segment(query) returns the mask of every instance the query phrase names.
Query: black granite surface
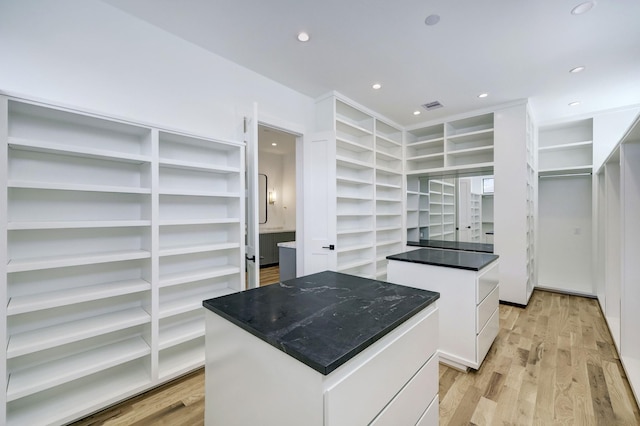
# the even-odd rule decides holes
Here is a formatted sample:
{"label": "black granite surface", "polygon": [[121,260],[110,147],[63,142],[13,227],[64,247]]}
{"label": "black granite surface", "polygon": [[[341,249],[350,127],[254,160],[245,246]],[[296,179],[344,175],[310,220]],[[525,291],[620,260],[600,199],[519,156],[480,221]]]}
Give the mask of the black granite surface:
{"label": "black granite surface", "polygon": [[326,271],[315,274],[204,301],[203,306],[323,374],[327,375],[439,298],[439,293],[362,278],[340,273]]}
{"label": "black granite surface", "polygon": [[415,242],[408,241],[406,245],[430,248],[438,248],[443,249],[467,251],[489,253],[494,253],[494,244],[468,242],[454,241],[430,240],[420,240]]}
{"label": "black granite surface", "polygon": [[469,270],[478,271],[500,257],[497,255],[484,253],[430,248],[424,248],[394,255],[387,256],[387,259],[401,261],[455,268]]}

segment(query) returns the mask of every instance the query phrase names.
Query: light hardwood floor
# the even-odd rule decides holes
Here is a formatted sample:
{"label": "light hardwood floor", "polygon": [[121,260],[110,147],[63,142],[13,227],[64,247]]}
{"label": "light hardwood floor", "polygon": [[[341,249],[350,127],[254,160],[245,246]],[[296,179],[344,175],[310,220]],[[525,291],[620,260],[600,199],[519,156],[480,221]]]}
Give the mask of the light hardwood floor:
{"label": "light hardwood floor", "polygon": [[[440,365],[440,425],[604,425],[640,425],[640,413],[632,394],[597,302],[592,299],[535,290],[527,309],[500,304],[500,332],[481,368],[466,374],[445,366]],[[193,426],[203,424],[204,400],[204,371],[201,369],[182,378],[73,424],[77,426],[102,425],[152,425]]]}

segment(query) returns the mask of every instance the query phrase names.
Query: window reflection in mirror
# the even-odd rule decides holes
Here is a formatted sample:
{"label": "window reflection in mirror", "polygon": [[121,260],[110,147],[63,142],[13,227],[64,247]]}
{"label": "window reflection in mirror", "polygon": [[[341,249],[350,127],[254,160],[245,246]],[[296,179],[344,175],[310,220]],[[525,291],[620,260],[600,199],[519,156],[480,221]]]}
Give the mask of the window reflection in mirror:
{"label": "window reflection in mirror", "polygon": [[482,174],[462,176],[407,176],[407,242],[417,242],[424,240],[462,241],[493,244],[493,210],[494,182],[492,172],[488,171]]}

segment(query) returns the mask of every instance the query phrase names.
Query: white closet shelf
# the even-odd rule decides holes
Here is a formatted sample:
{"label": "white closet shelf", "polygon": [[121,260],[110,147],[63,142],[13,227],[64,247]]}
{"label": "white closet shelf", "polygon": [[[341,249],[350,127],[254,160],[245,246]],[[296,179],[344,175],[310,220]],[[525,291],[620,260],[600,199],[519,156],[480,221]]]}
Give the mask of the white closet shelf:
{"label": "white closet shelf", "polygon": [[119,401],[124,396],[131,396],[147,388],[151,382],[147,372],[141,369],[132,369],[116,372],[109,370],[98,373],[99,377],[95,377],[90,381],[86,381],[70,390],[63,393],[51,394],[47,399],[40,399],[38,405],[26,404],[11,410],[8,416],[7,426],[15,426],[45,424],[66,424],[76,419],[79,412],[88,414],[105,406]]}
{"label": "white closet shelf", "polygon": [[341,264],[339,263],[337,268],[339,272],[363,266],[369,265],[373,262],[372,261],[368,259],[363,259],[365,260],[360,259],[355,261],[350,262]]}
{"label": "white closet shelf", "polygon": [[150,322],[150,315],[144,309],[137,307],[69,322],[11,335],[7,347],[7,358],[12,358],[82,340],[88,338],[136,326]]}
{"label": "white closet shelf", "polygon": [[236,291],[226,288],[224,289],[220,289],[212,290],[202,294],[179,299],[172,299],[170,302],[160,303],[159,316],[160,320],[181,314],[191,312],[198,310],[204,309],[202,303],[204,300],[234,293]]}
{"label": "white closet shelf", "polygon": [[495,130],[492,128],[485,129],[467,132],[463,132],[454,134],[447,135],[447,140],[458,142],[468,139],[477,139],[476,136],[491,136]]}
{"label": "white closet shelf", "polygon": [[339,235],[347,235],[360,234],[364,233],[373,232],[373,228],[367,228],[363,229],[353,229],[337,231],[336,234]]}
{"label": "white closet shelf", "polygon": [[401,239],[398,239],[394,240],[389,240],[381,241],[377,241],[376,244],[377,247],[381,247],[391,245],[398,244],[402,242],[402,240]]}
{"label": "white closet shelf", "polygon": [[354,251],[369,249],[373,247],[373,244],[361,244],[357,245],[348,245],[345,247],[337,247],[336,252],[339,254]]}
{"label": "white closet shelf", "polygon": [[89,148],[78,146],[68,145],[43,141],[19,138],[13,137],[9,137],[9,147],[13,149],[63,155],[94,159],[105,160],[137,164],[151,163],[151,158],[145,155],[133,154],[115,151]]}
{"label": "white closet shelf", "polygon": [[389,227],[381,227],[376,229],[377,232],[394,231],[394,230],[401,231],[402,229],[401,227],[397,226],[393,226]]}
{"label": "white closet shelf", "polygon": [[7,183],[9,188],[33,189],[54,190],[76,191],[93,192],[105,192],[112,193],[135,194],[151,194],[151,189],[149,188],[125,186],[92,185],[56,182],[27,181],[17,180],[11,180]]}
{"label": "white closet shelf", "polygon": [[575,149],[591,147],[593,144],[593,142],[589,140],[589,141],[576,142],[572,143],[552,145],[548,146],[541,146],[537,149],[540,151],[551,151],[562,150]]}
{"label": "white closet shelf", "polygon": [[152,351],[142,337],[137,336],[113,344],[107,345],[74,355],[17,371],[10,374],[7,390],[7,398],[9,402],[74,380],[148,355]]}
{"label": "white closet shelf", "polygon": [[376,216],[384,217],[385,216],[389,217],[390,216],[402,216],[402,214],[400,213],[381,212],[376,212]]}
{"label": "white closet shelf", "polygon": [[442,152],[440,153],[436,153],[423,155],[413,156],[407,158],[407,161],[413,161],[417,160],[434,159],[442,158],[444,157],[444,153]]}
{"label": "white closet shelf", "polygon": [[577,166],[557,168],[541,169],[537,172],[540,177],[554,175],[560,175],[581,174],[592,173],[593,169],[593,165],[580,165],[582,166]]}
{"label": "white closet shelf", "polygon": [[373,148],[369,146],[363,145],[355,141],[342,137],[337,137],[336,139],[338,147],[357,153],[368,152],[373,152]]}
{"label": "white closet shelf", "polygon": [[176,377],[182,374],[193,370],[203,365],[205,360],[205,355],[204,344],[199,345],[194,345],[189,348],[183,349],[179,352],[174,352],[172,347],[160,352],[159,373],[159,378],[162,380],[173,377]]}
{"label": "white closet shelf", "polygon": [[72,266],[76,266],[130,260],[144,259],[150,257],[150,252],[143,250],[123,250],[118,251],[95,253],[66,255],[16,259],[10,259],[7,265],[7,271],[8,273]]}
{"label": "white closet shelf", "polygon": [[376,153],[376,157],[378,157],[384,160],[391,161],[401,161],[401,155],[395,155],[385,152],[386,151],[377,150]]}
{"label": "white closet shelf", "polygon": [[198,225],[221,224],[225,224],[240,223],[240,220],[237,218],[225,218],[213,219],[204,218],[200,219],[168,219],[160,220],[159,225],[162,226],[177,226]]}
{"label": "white closet shelf", "polygon": [[376,196],[376,201],[386,202],[395,203],[400,203],[402,200],[399,198],[378,197],[377,198]]}
{"label": "white closet shelf", "polygon": [[182,188],[180,189],[160,189],[159,193],[160,195],[181,196],[211,197],[216,198],[239,198],[241,193],[235,192],[229,192],[211,191],[197,190]]}
{"label": "white closet shelf", "polygon": [[227,166],[223,165],[213,165],[206,163],[196,163],[189,161],[176,160],[172,159],[160,158],[159,163],[160,167],[173,168],[177,169],[201,171],[207,172],[224,173],[239,173],[240,169],[236,167]]}
{"label": "white closet shelf", "polygon": [[335,179],[338,183],[342,182],[347,183],[351,183],[367,185],[372,185],[374,181],[364,179],[354,178],[342,176],[339,176]]}
{"label": "white closet shelf", "polygon": [[371,196],[363,195],[344,195],[338,194],[340,195],[336,195],[336,199],[341,200],[339,199],[349,200],[370,201],[371,201]]}
{"label": "white closet shelf", "polygon": [[[204,280],[214,278],[237,274],[240,272],[240,268],[232,265],[221,266],[195,270],[191,270],[187,272],[182,272],[166,274],[160,276],[159,287],[166,287]],[[235,290],[229,289],[224,289],[223,292],[229,291],[224,294],[230,294],[235,292]]]}
{"label": "white closet shelf", "polygon": [[26,230],[49,229],[79,229],[102,228],[133,227],[146,227],[151,226],[151,220],[106,220],[100,221],[80,220],[78,221],[17,221],[9,222],[7,226],[7,230]]}
{"label": "white closet shelf", "polygon": [[[376,186],[379,187],[395,189],[400,189],[402,188],[401,185],[392,184],[379,182],[376,182]],[[410,191],[409,193],[411,193]]]}
{"label": "white closet shelf", "polygon": [[[382,171],[389,174],[394,174],[401,175],[402,173],[402,171],[398,169],[395,169],[384,166],[378,165],[376,167],[377,172],[378,171]],[[400,166],[397,167],[400,168]]]}
{"label": "white closet shelf", "polygon": [[201,318],[197,318],[192,321],[183,322],[173,326],[165,327],[161,327],[159,334],[159,350],[163,350],[176,345],[201,337],[205,335],[205,325]]}
{"label": "white closet shelf", "polygon": [[408,143],[407,146],[413,147],[422,146],[426,146],[444,142],[444,138],[443,136],[439,136],[434,138],[426,139]]}
{"label": "white closet shelf", "polygon": [[143,279],[132,279],[123,281],[111,282],[79,287],[71,289],[40,293],[32,295],[24,296],[11,297],[7,307],[7,315],[14,315],[79,303],[147,291],[151,289],[151,284]]}
{"label": "white closet shelf", "polygon": [[175,247],[161,248],[159,251],[159,256],[163,257],[166,256],[171,256],[189,254],[218,251],[223,250],[231,249],[240,248],[240,244],[235,242],[229,242],[225,243],[212,244],[192,245],[188,245]]}
{"label": "white closet shelf", "polygon": [[370,210],[371,211],[360,212],[356,211],[346,212],[338,212],[335,217],[368,217],[370,216],[374,213]]}
{"label": "white closet shelf", "polygon": [[454,157],[461,156],[465,156],[471,154],[488,152],[493,151],[494,147],[493,145],[487,145],[489,146],[484,146],[471,148],[452,150],[447,151],[447,155]]}
{"label": "white closet shelf", "polygon": [[347,167],[359,170],[370,170],[374,167],[373,162],[367,162],[356,160],[340,155],[336,155],[336,160],[338,164]]}
{"label": "white closet shelf", "polygon": [[386,135],[381,133],[378,131],[376,134],[376,139],[384,141],[396,146],[400,147],[402,146],[401,142],[395,140]]}
{"label": "white closet shelf", "polygon": [[339,127],[339,124],[345,125],[352,129],[358,134],[362,136],[371,135],[373,134],[372,131],[347,118],[343,116],[337,115],[336,118],[336,126]]}

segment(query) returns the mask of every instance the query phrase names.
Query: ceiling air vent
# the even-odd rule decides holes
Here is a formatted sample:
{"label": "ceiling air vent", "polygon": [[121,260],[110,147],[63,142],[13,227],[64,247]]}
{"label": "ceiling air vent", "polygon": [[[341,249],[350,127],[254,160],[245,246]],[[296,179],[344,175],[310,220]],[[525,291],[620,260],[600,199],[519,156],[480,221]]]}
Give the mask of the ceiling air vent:
{"label": "ceiling air vent", "polygon": [[438,101],[434,101],[422,105],[422,107],[429,111],[443,107],[443,105]]}

